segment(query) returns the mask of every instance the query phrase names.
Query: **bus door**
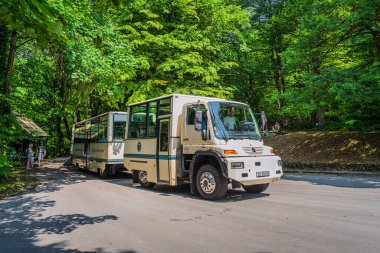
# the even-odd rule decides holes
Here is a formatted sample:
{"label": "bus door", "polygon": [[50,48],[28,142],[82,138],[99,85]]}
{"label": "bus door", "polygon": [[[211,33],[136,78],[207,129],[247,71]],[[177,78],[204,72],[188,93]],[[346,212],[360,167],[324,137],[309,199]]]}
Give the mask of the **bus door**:
{"label": "bus door", "polygon": [[158,125],[157,146],[156,156],[157,162],[156,161],[157,166],[157,182],[164,182],[169,183],[170,176],[169,157],[170,144],[169,140],[170,132],[170,118],[164,118],[162,119],[158,119]]}
{"label": "bus door", "polygon": [[84,156],[84,164],[85,168],[88,168],[88,162],[90,150],[90,133],[91,133],[90,131],[86,131],[84,136],[85,140],[84,145],[84,152],[83,150]]}

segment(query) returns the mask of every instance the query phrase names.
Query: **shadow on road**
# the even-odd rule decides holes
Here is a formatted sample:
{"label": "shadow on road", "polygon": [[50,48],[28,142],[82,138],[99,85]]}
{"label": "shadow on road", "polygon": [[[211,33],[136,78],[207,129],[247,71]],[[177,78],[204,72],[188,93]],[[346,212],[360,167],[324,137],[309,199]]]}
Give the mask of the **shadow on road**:
{"label": "shadow on road", "polygon": [[[122,186],[136,188],[142,191],[146,191],[155,193],[161,196],[180,196],[184,198],[197,199],[203,199],[199,195],[195,195],[191,194],[190,188],[189,184],[180,185],[176,186],[160,185],[156,185],[152,188],[144,188],[138,185],[132,186],[132,175],[128,173],[119,173],[121,174],[114,175],[105,180],[105,182]],[[233,202],[260,198],[269,196],[270,194],[263,193],[259,194],[251,194],[247,193],[243,190],[235,190],[229,189],[225,198],[217,201],[218,202]],[[93,174],[90,172],[84,172],[87,174]]]}
{"label": "shadow on road", "polygon": [[320,174],[290,174],[284,174],[283,179],[287,180],[298,181],[306,181],[311,183],[315,185],[326,185],[335,187],[350,188],[380,188],[380,178],[376,177],[370,177],[348,176],[340,176]]}
{"label": "shadow on road", "polygon": [[[19,196],[21,197],[13,198],[0,202],[0,252],[84,252],[76,249],[66,249],[66,242],[55,243],[44,246],[37,246],[38,238],[39,235],[54,234],[65,234],[70,233],[81,226],[95,224],[105,222],[111,220],[116,221],[118,217],[111,215],[98,216],[92,217],[82,214],[55,215],[43,218],[42,217],[43,212],[55,205],[55,201],[49,200],[45,200],[42,198]],[[94,252],[106,252],[101,247]]]}
{"label": "shadow on road", "polygon": [[[203,200],[199,194],[195,195],[191,194],[190,187],[189,183],[184,185],[173,186],[163,185],[157,185],[152,188],[144,188],[140,186],[133,186],[139,189],[137,190],[152,192],[157,194],[161,196],[180,196],[184,198]],[[229,189],[225,197],[214,202],[234,202],[260,198],[269,196],[270,194],[263,193],[259,194],[253,194],[247,193],[243,190],[235,190]],[[106,181],[109,183],[115,183],[119,185],[123,185],[128,187],[132,187],[131,178],[129,183],[122,183],[121,179],[111,179]]]}
{"label": "shadow on road", "polygon": [[[82,226],[118,220],[118,217],[114,215],[107,215],[90,217],[84,214],[63,214],[43,217],[43,213],[48,209],[55,206],[55,201],[46,199],[43,197],[36,197],[25,195],[19,196],[0,201],[0,253],[23,252],[60,252],[64,253],[69,252],[79,253],[84,252],[109,252],[104,248],[97,248],[93,251],[83,251],[76,249],[68,249],[67,241],[64,241],[43,246],[38,246],[39,236],[50,234],[67,234],[72,232]],[[43,181],[43,184],[34,189],[34,192],[52,192],[60,190],[63,186],[80,183],[89,180],[97,179],[89,174],[80,172],[69,166],[64,166],[65,159],[59,158],[48,160],[41,168],[33,168],[37,177]],[[127,253],[135,252],[133,251],[121,251]]]}
{"label": "shadow on road", "polygon": [[44,163],[42,167],[32,168],[35,172],[36,177],[43,181],[43,184],[33,190],[39,192],[52,192],[60,190],[63,186],[68,185],[80,183],[89,180],[95,179],[93,176],[84,174],[85,173],[79,173],[72,167],[64,164],[66,160],[65,158],[58,158],[54,159],[50,159]]}
{"label": "shadow on road", "polygon": [[[203,199],[198,195],[193,195],[190,191],[190,185],[169,186],[167,185],[157,185],[150,189],[143,188],[139,186],[132,186],[132,175],[126,172],[122,172],[111,176],[106,180],[100,179],[96,173],[86,170],[79,170],[72,166],[67,161],[67,157],[53,160],[55,162],[48,165],[47,167],[52,168],[52,166],[58,166],[59,169],[55,168],[50,171],[45,171],[42,173],[50,183],[41,191],[53,191],[57,190],[64,185],[78,183],[87,180],[92,180],[97,179],[109,183],[127,187],[137,187],[139,190],[153,192],[163,196],[179,196],[192,199]],[[260,198],[269,196],[270,195],[265,193],[257,194],[253,194],[247,193],[243,190],[233,190],[229,189],[227,193],[226,197],[216,202],[234,202]]]}

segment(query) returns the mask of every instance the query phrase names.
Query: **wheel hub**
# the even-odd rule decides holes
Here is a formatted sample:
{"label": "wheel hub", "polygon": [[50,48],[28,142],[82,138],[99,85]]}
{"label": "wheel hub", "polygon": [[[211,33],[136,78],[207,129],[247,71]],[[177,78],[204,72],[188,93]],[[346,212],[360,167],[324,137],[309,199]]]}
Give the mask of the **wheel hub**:
{"label": "wheel hub", "polygon": [[215,179],[214,175],[209,172],[205,172],[201,175],[200,180],[200,185],[202,190],[207,194],[212,194],[215,190],[216,186]]}
{"label": "wheel hub", "polygon": [[147,173],[144,171],[139,171],[138,176],[141,183],[146,183],[147,181]]}

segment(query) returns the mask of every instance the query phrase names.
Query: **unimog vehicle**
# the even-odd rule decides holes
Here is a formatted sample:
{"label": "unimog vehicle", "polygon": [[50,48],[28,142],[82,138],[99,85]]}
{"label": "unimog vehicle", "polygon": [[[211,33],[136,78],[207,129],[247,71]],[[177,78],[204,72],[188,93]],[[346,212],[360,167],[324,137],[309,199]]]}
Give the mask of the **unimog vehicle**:
{"label": "unimog vehicle", "polygon": [[199,193],[204,199],[213,200],[225,197],[229,183],[234,188],[242,187],[249,193],[260,193],[267,189],[269,184],[279,180],[283,174],[281,159],[273,154],[272,148],[264,145],[252,111],[249,106],[243,103],[214,98],[189,95],[174,94],[128,105],[128,117],[126,129],[126,137],[124,141],[124,166],[133,173],[133,180],[140,183],[144,187],[152,187],[156,184],[167,184],[173,186],[190,182],[191,193]]}

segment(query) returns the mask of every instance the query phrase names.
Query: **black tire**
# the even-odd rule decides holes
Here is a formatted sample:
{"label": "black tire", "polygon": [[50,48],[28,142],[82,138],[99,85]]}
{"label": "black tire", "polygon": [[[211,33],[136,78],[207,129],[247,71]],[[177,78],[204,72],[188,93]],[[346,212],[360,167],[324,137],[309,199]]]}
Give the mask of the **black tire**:
{"label": "black tire", "polygon": [[258,184],[260,185],[255,185],[245,186],[243,185],[244,190],[249,193],[257,194],[263,192],[268,188],[269,184]]}
{"label": "black tire", "polygon": [[79,165],[77,162],[74,166],[75,169],[79,171],[83,171],[83,169],[79,167]]}
{"label": "black tire", "polygon": [[107,179],[109,176],[109,168],[106,166],[104,170],[102,172],[100,168],[99,170],[99,174],[102,179]]}
{"label": "black tire", "polygon": [[143,188],[151,188],[155,186],[155,183],[148,182],[147,179],[147,172],[145,171],[138,171],[138,180],[140,184]]}
{"label": "black tire", "polygon": [[222,176],[219,172],[214,166],[210,165],[204,165],[200,167],[197,173],[196,179],[196,183],[197,189],[202,198],[209,200],[216,200],[221,198],[225,196],[227,192],[228,188],[228,179]]}

